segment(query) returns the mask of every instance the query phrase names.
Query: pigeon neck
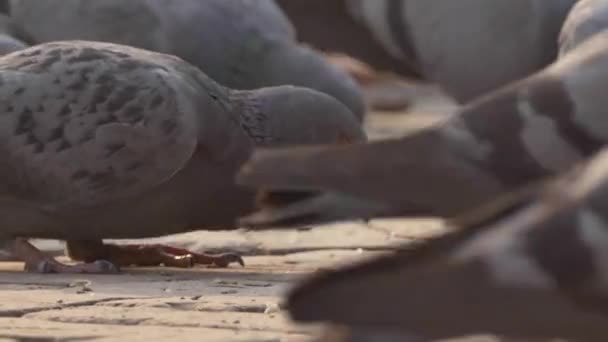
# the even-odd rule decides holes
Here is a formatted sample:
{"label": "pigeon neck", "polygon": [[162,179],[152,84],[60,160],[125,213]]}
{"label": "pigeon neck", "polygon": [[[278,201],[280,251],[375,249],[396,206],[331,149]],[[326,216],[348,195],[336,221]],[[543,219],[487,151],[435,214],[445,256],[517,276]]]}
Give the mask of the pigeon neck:
{"label": "pigeon neck", "polygon": [[233,116],[238,122],[241,127],[250,138],[257,144],[263,145],[272,143],[272,137],[268,125],[269,120],[268,115],[263,109],[263,101],[256,93],[256,91],[232,91],[230,95],[230,99],[233,105],[232,112]]}
{"label": "pigeon neck", "polygon": [[329,95],[346,105],[360,121],[366,112],[366,106],[363,96],[362,91],[352,77],[342,70],[329,64],[319,53],[307,47],[293,44],[281,44],[268,52],[263,62],[263,69],[266,76],[264,86],[268,87],[273,86],[291,85],[313,89]]}

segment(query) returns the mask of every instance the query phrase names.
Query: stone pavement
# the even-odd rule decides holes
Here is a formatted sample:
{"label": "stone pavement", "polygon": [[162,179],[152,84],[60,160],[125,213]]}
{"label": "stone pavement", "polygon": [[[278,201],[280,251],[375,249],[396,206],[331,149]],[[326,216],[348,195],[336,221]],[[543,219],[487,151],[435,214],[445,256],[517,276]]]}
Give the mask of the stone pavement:
{"label": "stone pavement", "polygon": [[[172,339],[179,342],[198,341],[309,341],[320,332],[321,327],[299,326],[289,321],[280,306],[282,295],[294,281],[310,272],[324,268],[328,268],[389,249],[391,245],[425,238],[442,231],[441,223],[435,220],[384,220],[367,223],[345,223],[305,230],[252,232],[243,231],[219,232],[198,232],[150,240],[158,242],[167,242],[196,251],[237,251],[246,256],[246,267],[233,266],[227,269],[198,268],[186,270],[163,268],[125,269],[121,275],[37,275],[22,272],[23,264],[15,262],[0,262],[0,341],[162,341]],[[411,108],[415,114],[374,114],[368,121],[370,136],[374,138],[394,136],[428,124],[441,117],[430,113],[446,113],[453,109],[453,105],[441,98],[423,98]],[[62,254],[62,245],[54,241],[36,241],[38,245],[47,250]]]}
{"label": "stone pavement", "polygon": [[[197,250],[240,250],[246,257],[246,267],[233,266],[227,269],[201,268],[184,270],[167,268],[125,269],[121,275],[41,275],[21,273],[22,263],[6,262],[0,264],[0,338],[14,336],[90,339],[95,341],[128,340],[163,340],[171,338],[189,341],[306,341],[317,332],[316,328],[295,326],[288,321],[280,309],[281,296],[291,283],[307,273],[386,250],[392,244],[405,242],[420,237],[427,237],[441,230],[441,226],[436,220],[418,220],[404,226],[392,222],[373,221],[368,225],[356,223],[339,224],[307,230],[293,231],[243,232],[200,232],[159,239]],[[59,244],[41,243],[48,250],[58,250]]]}

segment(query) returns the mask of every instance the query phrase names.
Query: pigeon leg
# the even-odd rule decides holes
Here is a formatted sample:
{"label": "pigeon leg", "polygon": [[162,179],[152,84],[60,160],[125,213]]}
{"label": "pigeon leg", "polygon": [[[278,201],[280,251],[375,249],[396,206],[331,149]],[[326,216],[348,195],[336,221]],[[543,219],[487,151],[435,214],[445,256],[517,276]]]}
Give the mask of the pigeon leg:
{"label": "pigeon leg", "polygon": [[171,267],[188,268],[197,265],[211,265],[219,267],[226,267],[232,263],[238,263],[242,266],[245,266],[242,257],[237,254],[231,253],[219,254],[215,255],[191,252],[185,249],[177,248],[159,244],[152,244],[148,245],[142,244],[121,245],[105,244],[100,240],[68,240],[66,246],[68,254],[72,259],[88,262],[101,259],[106,259],[121,266],[156,266],[163,265]]}
{"label": "pigeon leg", "polygon": [[101,274],[107,274],[118,273],[119,269],[116,265],[104,260],[97,260],[91,263],[87,263],[72,265],[68,265],[61,263],[52,257],[44,253],[30,243],[27,239],[21,238],[16,238],[9,243],[8,247],[12,254],[19,259],[25,262],[25,270],[30,272],[45,273],[78,273]]}

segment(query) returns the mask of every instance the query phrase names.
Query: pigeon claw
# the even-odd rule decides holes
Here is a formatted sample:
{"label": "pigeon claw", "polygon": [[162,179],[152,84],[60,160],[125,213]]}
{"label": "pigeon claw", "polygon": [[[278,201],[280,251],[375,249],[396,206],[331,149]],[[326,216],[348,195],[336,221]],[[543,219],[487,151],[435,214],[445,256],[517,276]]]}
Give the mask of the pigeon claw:
{"label": "pigeon claw", "polygon": [[100,240],[88,241],[90,240],[68,240],[66,244],[66,249],[70,257],[74,260],[86,262],[92,262],[96,260],[108,260],[116,265],[123,266],[134,266],[147,267],[162,266],[181,268],[191,268],[197,265],[207,265],[217,267],[226,267],[233,263],[238,263],[244,267],[244,262],[241,256],[234,253],[210,254],[192,252],[184,248],[174,247],[162,244],[134,244],[124,245],[108,244],[104,243]]}
{"label": "pigeon claw", "polygon": [[29,272],[46,274],[51,273],[66,273],[77,274],[81,273],[94,274],[113,274],[121,272],[119,268],[116,264],[102,259],[91,262],[87,262],[70,265],[59,262],[51,256],[41,251],[24,238],[16,238],[9,242],[7,246],[8,250],[16,257],[25,263],[24,269]]}
{"label": "pigeon claw", "polygon": [[245,264],[243,258],[239,255],[235,253],[226,253],[216,254],[198,253],[192,252],[188,250],[164,245],[154,245],[154,247],[162,253],[176,257],[185,256],[192,259],[192,265],[190,267],[197,265],[208,265],[221,268],[227,267],[233,263],[237,263],[244,267]]}

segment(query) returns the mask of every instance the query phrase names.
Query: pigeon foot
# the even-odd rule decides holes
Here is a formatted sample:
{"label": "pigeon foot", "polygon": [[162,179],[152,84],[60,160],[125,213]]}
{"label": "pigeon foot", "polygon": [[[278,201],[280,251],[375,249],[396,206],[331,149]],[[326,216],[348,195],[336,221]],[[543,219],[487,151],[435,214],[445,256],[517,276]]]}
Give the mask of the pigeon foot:
{"label": "pigeon foot", "polygon": [[161,244],[153,244],[149,245],[141,244],[120,245],[106,244],[99,240],[95,241],[73,240],[69,240],[66,245],[68,254],[72,259],[81,261],[90,262],[103,259],[108,260],[120,266],[158,266],[162,265],[170,267],[187,268],[193,267],[197,265],[208,265],[216,267],[227,267],[232,263],[237,263],[244,267],[244,260],[240,255],[233,253],[211,254],[199,253],[195,253],[185,249],[173,247]]}
{"label": "pigeon foot", "polygon": [[115,274],[120,272],[119,267],[108,261],[102,260],[96,260],[95,262],[70,265],[64,264],[41,251],[30,243],[27,239],[17,238],[10,243],[9,247],[14,256],[25,262],[24,271],[39,273],[76,273],[99,274]]}

